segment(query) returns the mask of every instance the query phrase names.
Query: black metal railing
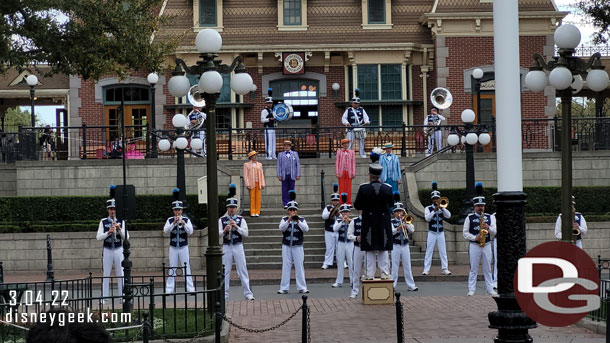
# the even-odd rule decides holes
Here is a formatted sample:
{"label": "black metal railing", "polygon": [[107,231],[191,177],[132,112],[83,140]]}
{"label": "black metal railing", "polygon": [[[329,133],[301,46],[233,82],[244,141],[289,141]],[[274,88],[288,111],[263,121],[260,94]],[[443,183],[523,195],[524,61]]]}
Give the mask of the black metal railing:
{"label": "black metal railing", "polygon": [[[17,133],[0,133],[0,162],[11,163],[17,160],[68,159],[93,159],[122,158],[121,147],[114,140],[116,136],[116,127],[108,126],[83,126],[76,127],[63,127],[51,136],[53,152],[49,155],[40,143],[46,128],[21,128]],[[313,128],[293,127],[275,128],[277,146],[281,146],[284,140],[290,140],[293,144],[293,149],[299,152],[301,158],[332,157],[341,146],[341,140],[346,137],[346,128],[342,126]],[[404,156],[423,155],[427,149],[427,136],[422,125],[401,125],[397,126],[366,126],[365,150],[369,151],[388,142],[393,143],[395,153]],[[245,159],[251,150],[265,151],[264,128],[224,128],[217,130],[217,150],[220,159]],[[572,118],[572,142],[574,151],[606,150],[610,149],[610,118],[602,117]],[[561,129],[561,117],[553,118],[527,118],[522,120],[522,144],[524,149],[543,151],[560,151],[559,140]],[[151,155],[148,136],[155,135],[158,139],[170,136],[173,130],[147,131],[145,126],[126,126],[127,148],[126,155],[127,159],[140,159]],[[495,123],[490,121],[489,125],[484,125],[492,137],[492,143],[484,147],[478,146],[475,151],[495,151]],[[442,125],[438,127],[446,138],[453,129],[461,125]],[[177,155],[172,147],[168,152],[158,151],[158,158],[173,158]],[[452,152],[461,151],[462,147],[458,145]]]}
{"label": "black metal railing", "polygon": [[610,297],[610,258],[602,258],[598,254],[598,273],[600,280],[600,308],[589,313],[590,318],[595,321],[603,321],[607,323],[609,307]]}
{"label": "black metal railing", "polygon": [[[586,57],[590,56],[596,53],[600,53],[602,56],[606,57],[610,56],[610,45],[606,44],[607,45],[593,45],[589,46],[581,45],[576,47],[573,55],[575,56]],[[555,46],[554,56],[558,56],[558,52],[559,48]]]}

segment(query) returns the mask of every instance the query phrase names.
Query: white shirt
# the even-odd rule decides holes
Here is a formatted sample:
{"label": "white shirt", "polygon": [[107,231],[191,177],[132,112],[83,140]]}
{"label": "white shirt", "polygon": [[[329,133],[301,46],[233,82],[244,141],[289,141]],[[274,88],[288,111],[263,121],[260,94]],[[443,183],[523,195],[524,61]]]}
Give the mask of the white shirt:
{"label": "white shirt", "polygon": [[[248,237],[248,227],[245,218],[242,218],[240,225],[236,230],[233,226],[230,230],[234,230],[244,238]],[[223,235],[224,228],[222,224],[222,218],[220,218],[218,222],[219,234],[221,238]]]}
{"label": "white shirt", "polygon": [[[562,239],[562,230],[561,228],[562,224],[561,217],[561,213],[556,220],[555,229],[555,235],[557,239]],[[584,237],[588,230],[586,222],[584,217],[581,213],[581,222],[579,228],[581,232],[581,236]]]}
{"label": "white shirt", "polygon": [[[291,221],[289,216],[288,218],[282,218],[282,219],[279,225],[279,229],[281,232],[285,232],[290,226]],[[303,219],[303,222],[299,221],[299,227],[303,232],[307,232],[309,231],[309,227],[305,219]]]}
{"label": "white shirt", "polygon": [[[169,218],[168,218],[164,226],[163,231],[166,234],[170,233],[174,227],[174,223],[170,224],[169,220],[175,217],[171,217]],[[184,229],[189,236],[192,235],[193,231],[192,220],[187,220],[185,224]],[[180,219],[186,218],[187,217],[181,216],[180,215]]]}
{"label": "white shirt", "polygon": [[[112,233],[110,231],[104,232],[104,229],[103,220],[108,218],[103,218],[105,219],[100,220],[96,237],[97,240],[104,240],[109,237]],[[116,231],[116,235],[120,236],[122,239],[126,239],[123,235],[123,228],[125,227],[125,223],[126,222],[122,221],[120,226],[122,230]],[[129,238],[129,234],[127,231],[127,239]],[[114,218],[115,220],[116,222],[116,218]]]}
{"label": "white shirt", "polygon": [[[370,124],[370,119],[363,107],[362,110],[363,116],[361,126]],[[342,117],[342,123],[343,125],[347,125],[349,124],[348,117],[348,113],[350,109],[351,108],[347,108],[343,114]]]}
{"label": "white shirt", "polygon": [[[429,222],[433,219],[434,215],[438,212],[429,210],[429,206],[428,205],[425,209],[425,219],[428,223]],[[447,210],[447,208],[439,208],[440,214],[442,214],[442,219],[448,219],[452,216],[451,215],[450,211]]]}
{"label": "white shirt", "polygon": [[[475,242],[476,236],[470,233],[469,229],[470,227],[470,221],[467,217],[466,219],[463,228],[463,235],[466,240],[473,242]],[[491,223],[489,226],[489,230],[490,240],[492,240],[495,236],[497,231],[496,224],[496,220],[495,216],[491,215],[490,214],[490,219]],[[468,215],[470,216],[472,213]]]}

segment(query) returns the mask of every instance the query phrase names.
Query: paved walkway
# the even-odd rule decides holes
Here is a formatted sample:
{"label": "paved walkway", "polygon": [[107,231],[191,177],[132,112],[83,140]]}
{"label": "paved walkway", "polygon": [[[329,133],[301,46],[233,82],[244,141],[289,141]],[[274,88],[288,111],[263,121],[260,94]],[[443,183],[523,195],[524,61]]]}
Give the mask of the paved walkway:
{"label": "paved walkway", "polygon": [[[492,342],[497,330],[490,329],[487,314],[496,308],[495,302],[488,296],[416,296],[403,298],[406,343],[461,343]],[[317,298],[308,300],[310,308],[311,342],[396,342],[395,306],[391,305],[363,305],[360,300],[341,298]],[[278,300],[233,301],[227,302],[227,313],[235,322],[248,327],[260,329],[276,325],[298,309],[301,304],[301,299],[282,299]],[[233,327],[230,331],[230,342],[301,342],[301,313],[284,326],[268,333],[257,334],[244,332]],[[600,342],[605,342],[604,336],[594,334],[582,328],[574,326],[558,328],[540,326],[529,331],[535,342]]]}

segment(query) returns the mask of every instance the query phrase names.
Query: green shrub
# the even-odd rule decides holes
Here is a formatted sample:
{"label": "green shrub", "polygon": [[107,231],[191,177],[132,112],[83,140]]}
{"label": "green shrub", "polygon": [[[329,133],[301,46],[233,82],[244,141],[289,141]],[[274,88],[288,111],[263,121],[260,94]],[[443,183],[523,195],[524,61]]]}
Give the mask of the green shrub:
{"label": "green shrub", "polygon": [[[560,212],[561,198],[561,187],[525,187],[524,191],[527,195],[527,202],[525,209],[528,222],[554,222]],[[608,208],[610,208],[610,199],[601,195],[610,193],[610,187],[573,187],[573,193],[576,199],[576,210],[583,213],[589,222],[595,219],[604,219],[608,214]],[[441,195],[450,199],[448,210],[453,214],[449,222],[458,222],[458,215],[461,211],[464,204],[465,189],[440,189]],[[493,194],[497,192],[497,188],[484,188],[483,195],[487,198],[486,213],[493,213],[497,210],[493,200]],[[422,189],[418,191],[421,202],[425,206],[429,206],[431,203],[430,197],[431,189]],[[533,219],[533,217],[544,217],[537,219]]]}

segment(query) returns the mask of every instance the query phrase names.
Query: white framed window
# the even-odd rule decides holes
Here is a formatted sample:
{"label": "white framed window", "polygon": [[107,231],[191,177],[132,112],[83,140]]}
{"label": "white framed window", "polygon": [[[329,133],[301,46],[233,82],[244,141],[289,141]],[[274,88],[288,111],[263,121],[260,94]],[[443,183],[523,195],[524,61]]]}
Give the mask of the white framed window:
{"label": "white framed window", "polygon": [[371,29],[384,30],[391,29],[393,25],[391,21],[391,0],[362,0],[362,25],[363,29]]}
{"label": "white framed window", "polygon": [[193,10],[194,30],[197,32],[203,29],[212,28],[222,33],[223,27],[223,0],[195,0],[193,3]]}
{"label": "white framed window", "polygon": [[307,0],[278,0],[278,24],[277,26],[279,31],[303,31],[308,29],[307,21]]}

